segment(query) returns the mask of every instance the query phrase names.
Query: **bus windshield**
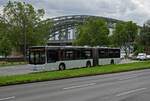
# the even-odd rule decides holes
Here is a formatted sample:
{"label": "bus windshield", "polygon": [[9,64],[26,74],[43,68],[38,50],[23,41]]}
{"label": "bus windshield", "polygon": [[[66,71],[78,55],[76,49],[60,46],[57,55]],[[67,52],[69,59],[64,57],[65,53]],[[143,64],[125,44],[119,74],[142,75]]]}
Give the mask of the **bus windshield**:
{"label": "bus windshield", "polygon": [[35,50],[30,50],[29,57],[29,63],[32,64],[36,64],[34,65],[39,64],[45,64],[45,51],[44,50],[34,49]]}

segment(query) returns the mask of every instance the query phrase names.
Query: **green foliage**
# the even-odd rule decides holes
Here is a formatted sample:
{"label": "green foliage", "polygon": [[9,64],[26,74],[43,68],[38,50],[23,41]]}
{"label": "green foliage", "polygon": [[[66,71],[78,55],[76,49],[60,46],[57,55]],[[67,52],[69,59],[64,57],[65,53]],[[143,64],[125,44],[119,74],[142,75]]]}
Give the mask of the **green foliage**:
{"label": "green foliage", "polygon": [[7,56],[11,53],[11,47],[12,49],[11,44],[11,43],[8,38],[4,37],[1,39],[0,40],[0,54],[6,57]]}
{"label": "green foliage", "polygon": [[125,36],[124,32],[125,34],[124,30],[125,32],[124,27],[124,23],[117,23],[114,31],[112,36],[111,37],[113,38],[111,38],[114,45],[117,46],[121,47],[125,40]]}
{"label": "green foliage", "polygon": [[131,44],[132,46],[138,33],[138,28],[136,24],[131,21],[128,22],[124,22],[118,23],[117,22],[116,27],[114,31],[112,36],[111,36],[113,40],[113,44],[116,46],[121,47],[123,47],[125,52],[126,52],[126,56],[128,54],[127,51],[128,49],[130,52]]}
{"label": "green foliage", "polygon": [[137,45],[137,43],[134,47],[134,54],[137,55],[139,54],[137,53],[144,53],[144,46],[140,45],[141,44]]}
{"label": "green foliage", "polygon": [[146,25],[145,23],[144,25],[139,36],[139,43],[146,47],[150,46],[150,21],[148,24],[148,21]]}
{"label": "green foliage", "polygon": [[3,29],[6,29],[7,26],[4,22],[0,21],[0,55],[5,56],[5,57],[9,55],[11,52],[11,47],[12,49],[11,43],[8,37],[9,37],[8,32],[9,31]]}
{"label": "green foliage", "polygon": [[19,2],[13,2],[9,1],[5,7],[4,5],[3,15],[3,19],[5,23],[8,26],[2,30],[7,30],[8,32],[8,38],[12,45],[15,49],[22,52],[23,53],[25,45],[26,43],[26,47],[28,47],[34,45],[39,45],[44,44],[46,43],[46,39],[48,36],[49,32],[49,28],[51,24],[50,21],[47,24],[46,21],[42,21],[44,14],[45,13],[43,9],[37,9],[39,10],[34,9],[34,7],[30,4]]}
{"label": "green foliage", "polygon": [[78,32],[77,38],[74,43],[76,44],[74,45],[79,45],[83,46],[83,45],[98,46],[104,46],[108,45],[108,38],[109,30],[107,26],[107,24],[104,20],[100,19],[90,19],[88,22],[83,25],[82,25],[77,28],[77,32]]}
{"label": "green foliage", "polygon": [[130,22],[126,22],[118,23],[117,22],[116,27],[113,34],[113,38],[114,40],[113,41],[115,45],[120,46],[125,46],[125,45],[133,43],[136,37],[138,32],[138,28],[136,24],[131,22],[130,20]]}
{"label": "green foliage", "polygon": [[150,47],[150,21],[148,20],[143,26],[141,29],[141,31],[139,35],[137,35],[136,40],[134,45],[135,45],[134,49],[135,47],[134,51],[135,49],[135,54],[143,52],[145,52],[145,49]]}

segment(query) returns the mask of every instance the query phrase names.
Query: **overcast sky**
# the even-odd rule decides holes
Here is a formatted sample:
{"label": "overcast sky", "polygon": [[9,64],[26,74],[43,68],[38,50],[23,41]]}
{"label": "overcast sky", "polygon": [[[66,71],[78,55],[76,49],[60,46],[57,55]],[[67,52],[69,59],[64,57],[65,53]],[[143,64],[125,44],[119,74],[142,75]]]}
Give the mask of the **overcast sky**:
{"label": "overcast sky", "polygon": [[[49,18],[58,16],[69,15],[76,15],[74,14],[81,15],[93,15],[106,17],[118,19],[127,21],[130,20],[131,20],[141,25],[142,24],[147,20],[150,19],[150,0],[19,0],[17,1],[22,1],[30,3],[36,8],[38,9],[42,8],[45,10],[46,14],[45,13],[45,18]],[[6,4],[8,0],[0,0],[0,10]],[[14,1],[16,0],[12,0],[10,1]]]}

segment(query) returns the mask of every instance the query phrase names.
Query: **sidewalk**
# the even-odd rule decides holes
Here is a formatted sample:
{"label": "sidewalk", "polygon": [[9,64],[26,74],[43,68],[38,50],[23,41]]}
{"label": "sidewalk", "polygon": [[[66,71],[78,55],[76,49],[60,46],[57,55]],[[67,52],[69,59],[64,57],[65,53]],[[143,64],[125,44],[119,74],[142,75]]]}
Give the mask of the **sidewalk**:
{"label": "sidewalk", "polygon": [[33,72],[33,68],[29,68],[31,67],[28,65],[19,65],[15,66],[10,66],[2,68],[0,68],[0,76],[13,75],[19,74],[23,74],[32,73]]}

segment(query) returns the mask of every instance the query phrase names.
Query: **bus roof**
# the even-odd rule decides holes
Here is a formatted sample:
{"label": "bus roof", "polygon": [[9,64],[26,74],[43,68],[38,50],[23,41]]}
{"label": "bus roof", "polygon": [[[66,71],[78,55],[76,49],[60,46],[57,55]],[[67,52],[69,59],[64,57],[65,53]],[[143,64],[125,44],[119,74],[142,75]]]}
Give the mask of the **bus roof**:
{"label": "bus roof", "polygon": [[60,48],[88,48],[86,49],[96,48],[109,49],[119,49],[121,48],[111,47],[101,47],[97,46],[97,47],[83,46],[33,46],[29,48],[48,48],[46,49],[53,48],[57,48],[55,49]]}

